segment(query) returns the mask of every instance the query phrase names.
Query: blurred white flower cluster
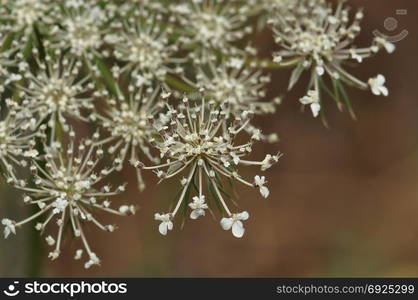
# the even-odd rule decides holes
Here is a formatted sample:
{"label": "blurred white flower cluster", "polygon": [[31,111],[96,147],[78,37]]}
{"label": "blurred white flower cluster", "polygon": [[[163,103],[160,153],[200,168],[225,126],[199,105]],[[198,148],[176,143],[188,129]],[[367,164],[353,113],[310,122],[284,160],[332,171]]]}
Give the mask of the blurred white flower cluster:
{"label": "blurred white flower cluster", "polygon": [[[395,50],[394,45],[377,37],[368,48],[356,47],[353,42],[360,31],[361,10],[352,15],[343,1],[307,0],[171,0],[2,0],[0,4],[0,160],[1,180],[21,191],[24,204],[36,207],[36,212],[24,220],[2,219],[5,238],[15,234],[21,226],[36,220],[35,229],[45,236],[46,243],[53,248],[48,256],[53,260],[59,257],[68,232],[82,244],[73,257],[77,260],[86,255],[85,268],[100,264],[100,260],[87,238],[87,227],[92,226],[111,233],[117,225],[102,223],[99,212],[123,216],[136,214],[136,204],[119,204],[113,209],[112,202],[122,201],[126,185],[114,174],[130,167],[136,170],[138,193],[145,189],[143,171],[154,172],[160,181],[172,179],[178,182],[178,193],[167,213],[156,213],[154,217],[159,223],[159,231],[163,236],[175,228],[177,218],[199,219],[218,210],[220,227],[241,239],[245,231],[243,221],[249,220],[249,212],[230,208],[238,205],[235,183],[256,189],[264,199],[270,196],[266,177],[257,173],[249,177],[240,174],[242,167],[258,167],[260,172],[266,171],[279,161],[281,154],[266,154],[258,160],[250,157],[257,143],[273,143],[279,140],[276,132],[265,134],[254,121],[254,117],[276,113],[281,97],[267,93],[272,80],[269,72],[283,68],[294,68],[288,88],[294,87],[305,70],[310,77],[306,95],[299,100],[304,105],[308,105],[314,116],[324,116],[324,92],[336,101],[341,110],[345,105],[353,115],[345,84],[369,90],[376,95],[388,96],[384,75],[378,75],[364,82],[347,72],[344,63],[358,64],[383,48],[390,53]],[[264,57],[253,40],[256,32],[268,28],[278,50]]]}

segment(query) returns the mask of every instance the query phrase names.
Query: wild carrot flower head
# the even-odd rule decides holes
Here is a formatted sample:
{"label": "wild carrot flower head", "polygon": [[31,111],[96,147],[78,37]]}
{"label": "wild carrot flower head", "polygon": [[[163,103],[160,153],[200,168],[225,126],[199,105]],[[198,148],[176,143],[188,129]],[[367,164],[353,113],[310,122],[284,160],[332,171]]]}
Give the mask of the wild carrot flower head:
{"label": "wild carrot flower head", "polygon": [[114,55],[123,65],[121,69],[122,73],[130,71],[133,77],[139,77],[144,84],[151,85],[155,80],[159,83],[164,81],[166,74],[183,72],[179,64],[182,60],[175,57],[178,50],[177,43],[170,41],[169,37],[172,33],[172,29],[168,26],[163,26],[159,23],[162,21],[162,15],[142,8],[137,15],[129,17],[125,20],[114,23],[115,32],[107,36],[106,40],[114,46]]}
{"label": "wild carrot flower head", "polygon": [[[58,51],[53,55],[47,55],[43,61],[37,57],[37,52],[35,49],[34,53],[36,58],[36,67],[32,67],[27,64],[20,64],[24,80],[22,84],[18,83],[16,84],[20,91],[19,93],[22,100],[22,109],[31,114],[38,120],[48,120],[48,126],[55,132],[57,124],[61,124],[65,132],[69,129],[66,118],[69,117],[85,121],[89,120],[82,113],[83,109],[93,109],[92,99],[92,90],[94,86],[89,80],[89,76],[81,77],[81,71],[82,63],[75,59],[64,56]],[[54,139],[54,133],[50,136]]]}
{"label": "wild carrot flower head", "polygon": [[211,50],[215,49],[225,54],[243,52],[236,47],[235,48],[234,43],[242,39],[247,35],[252,32],[252,27],[247,24],[248,19],[251,12],[251,7],[245,4],[238,6],[235,1],[213,0],[196,0],[170,6],[171,10],[175,15],[179,23],[184,28],[185,33],[180,39],[187,49],[195,49],[196,51],[192,53],[195,58],[204,59],[207,54],[212,52],[206,50]]}
{"label": "wild carrot flower head", "polygon": [[[292,74],[289,85],[289,90],[297,83],[304,70],[309,70],[311,78],[308,88],[313,94],[318,95],[318,105],[312,110],[315,117],[321,109],[321,101],[320,92],[325,92],[335,99],[341,109],[343,105],[339,98],[344,98],[348,102],[343,84],[353,85],[361,89],[374,89],[369,84],[357,78],[346,71],[342,65],[346,62],[354,62],[358,63],[378,52],[381,48],[385,48],[391,54],[395,49],[394,45],[380,38],[375,38],[371,46],[363,48],[359,48],[353,44],[361,29],[360,22],[363,17],[363,13],[360,9],[351,17],[349,7],[345,6],[344,1],[339,1],[336,7],[326,1],[316,0],[299,0],[286,4],[286,14],[281,10],[277,10],[270,18],[274,33],[276,42],[281,49],[274,54],[274,61],[291,60],[297,65]],[[333,84],[331,88],[326,87],[323,77],[328,75]],[[317,102],[312,99],[309,102],[304,99],[301,104]],[[353,113],[348,103],[348,109]]]}
{"label": "wild carrot flower head", "polygon": [[26,34],[31,33],[34,25],[38,22],[43,23],[50,23],[51,20],[50,15],[51,7],[54,1],[46,0],[5,0],[2,4],[0,10],[1,15],[1,19],[8,21],[10,30],[16,32],[23,32]]}
{"label": "wild carrot flower head", "polygon": [[219,105],[227,105],[232,115],[240,117],[243,114],[257,114],[274,113],[275,109],[275,105],[271,102],[262,102],[261,100],[266,97],[266,86],[270,81],[270,76],[263,74],[261,70],[256,70],[250,66],[245,66],[245,62],[244,58],[238,57],[233,57],[226,61],[218,62],[211,60],[197,68],[197,72],[195,82],[188,80],[188,83],[199,89],[203,89],[208,98],[214,101]]}
{"label": "wild carrot flower head", "polygon": [[104,42],[104,36],[108,29],[106,29],[107,19],[106,13],[98,4],[86,2],[82,2],[78,5],[71,5],[71,2],[66,2],[57,7],[55,25],[50,33],[53,37],[52,43],[54,48],[65,49],[69,48],[70,53],[77,57],[85,57],[91,60],[93,55],[100,56],[103,54],[99,50]]}
{"label": "wild carrot flower head", "polygon": [[[123,216],[135,213],[135,207],[123,205],[116,210],[111,208],[111,202],[107,199],[124,191],[125,186],[121,185],[114,188],[109,185],[102,185],[102,182],[115,168],[97,168],[104,151],[94,144],[99,138],[98,134],[93,135],[93,140],[85,140],[76,146],[74,141],[75,133],[70,131],[70,142],[68,148],[64,149],[60,143],[55,142],[51,145],[44,144],[45,153],[38,160],[34,160],[30,169],[33,173],[34,188],[21,180],[12,181],[15,187],[25,192],[23,200],[25,204],[39,206],[39,211],[28,218],[19,222],[4,218],[1,223],[5,226],[4,233],[6,239],[11,233],[16,234],[16,229],[33,220],[37,219],[36,229],[43,233],[47,227],[51,228],[51,235],[46,237],[46,242],[55,248],[48,255],[53,260],[59,257],[64,237],[65,228],[69,226],[76,238],[80,238],[88,257],[84,267],[88,268],[93,265],[101,263],[87,240],[85,228],[89,226],[97,226],[100,230],[112,232],[116,229],[115,225],[105,225],[100,222],[95,215],[96,212],[101,211]],[[83,250],[79,249],[76,254],[77,259],[81,258]]]}
{"label": "wild carrot flower head", "polygon": [[270,81],[270,77],[266,75],[260,70],[256,70],[254,64],[247,66],[246,57],[231,57],[230,59],[218,62],[216,59],[210,59],[204,64],[196,66],[196,72],[195,79],[191,80],[183,75],[183,80],[193,87],[198,90],[203,90],[209,102],[217,108],[222,107],[225,116],[224,120],[226,123],[223,128],[227,128],[230,121],[233,120],[242,124],[246,123],[243,130],[252,135],[255,133],[258,137],[257,140],[269,140],[271,143],[277,141],[277,134],[266,135],[262,134],[260,130],[248,122],[253,115],[261,115],[275,112],[276,106],[279,102],[279,98],[276,98],[272,101],[262,101],[266,96],[266,86]]}
{"label": "wild carrot flower head", "polygon": [[[116,155],[116,162],[121,166],[127,160],[133,163],[137,161],[141,160],[145,157],[149,160],[155,163],[159,162],[158,157],[154,157],[151,152],[150,139],[154,138],[157,133],[156,129],[152,126],[152,122],[160,122],[161,126],[167,121],[161,111],[164,106],[165,102],[160,99],[160,89],[147,88],[143,86],[138,87],[134,83],[130,83],[125,94],[122,91],[118,97],[114,97],[108,96],[104,98],[108,105],[103,113],[94,115],[102,127],[106,129],[110,136],[99,141],[98,144],[103,145],[107,144],[108,150],[112,155]],[[145,184],[142,178],[141,171],[137,169],[138,186],[141,191],[145,188]]]}
{"label": "wild carrot flower head", "polygon": [[[204,211],[211,206],[205,202],[204,186],[208,186],[213,195],[213,203],[217,203],[223,212],[229,217],[233,216],[227,204],[228,198],[224,193],[222,177],[231,181],[235,180],[248,186],[259,188],[263,198],[268,196],[266,181],[247,181],[238,172],[238,167],[245,165],[257,165],[265,169],[272,165],[272,161],[277,162],[279,155],[269,157],[268,161],[250,161],[243,158],[252,152],[252,141],[242,144],[236,144],[235,137],[245,128],[241,126],[237,127],[232,125],[226,130],[221,129],[226,124],[222,121],[227,117],[221,105],[218,109],[212,104],[207,105],[202,97],[200,103],[190,103],[186,97],[177,108],[168,105],[168,111],[171,121],[168,125],[160,129],[160,137],[155,140],[155,145],[161,154],[162,164],[146,168],[141,162],[136,163],[140,168],[153,170],[161,180],[177,177],[184,173],[186,175],[179,181],[182,185],[180,195],[174,209],[169,214],[156,214],[155,218],[163,223],[160,227],[160,233],[165,234],[172,229],[172,222],[182,206],[186,209],[190,207],[192,211],[191,215],[193,219],[204,215]],[[190,199],[190,194],[194,189],[197,194],[197,198]]]}

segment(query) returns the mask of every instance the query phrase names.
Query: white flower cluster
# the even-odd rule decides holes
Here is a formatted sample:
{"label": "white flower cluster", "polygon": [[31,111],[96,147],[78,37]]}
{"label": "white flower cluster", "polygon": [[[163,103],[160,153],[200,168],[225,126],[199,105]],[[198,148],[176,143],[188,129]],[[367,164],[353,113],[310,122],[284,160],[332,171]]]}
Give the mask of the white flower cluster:
{"label": "white flower cluster", "polygon": [[[165,126],[158,128],[160,136],[154,139],[155,147],[159,150],[162,163],[154,166],[146,166],[138,160],[135,164],[139,168],[154,171],[159,179],[164,180],[180,176],[183,172],[187,175],[180,180],[182,186],[180,195],[174,208],[170,213],[155,215],[155,219],[162,222],[159,227],[160,233],[164,235],[173,228],[173,220],[182,206],[191,208],[190,218],[195,219],[205,215],[205,210],[210,208],[205,201],[208,192],[213,194],[213,199],[227,216],[235,221],[244,220],[244,218],[237,219],[238,214],[232,214],[226,202],[232,200],[225,190],[225,181],[235,181],[254,188],[258,188],[261,194],[266,199],[269,195],[269,191],[266,185],[266,180],[264,176],[255,176],[254,181],[248,181],[239,174],[239,166],[259,165],[264,172],[279,160],[280,155],[267,155],[263,161],[252,161],[243,159],[252,152],[252,140],[240,145],[235,140],[238,134],[245,129],[246,123],[242,125],[236,122],[226,127],[227,122],[230,118],[230,114],[226,113],[222,103],[219,107],[215,101],[205,102],[205,97],[201,95],[199,100],[193,103],[187,98],[183,98],[180,104],[175,108],[169,105],[167,113],[170,117],[170,122]],[[243,228],[241,223],[242,230],[232,230],[235,237],[243,237]],[[188,203],[190,193],[194,190],[198,194]],[[221,223],[223,228],[226,229],[224,218]]]}
{"label": "white flower cluster", "polygon": [[[349,7],[345,6],[344,1],[339,1],[335,8],[331,2],[323,0],[296,0],[294,1],[277,1],[269,21],[273,29],[275,40],[281,49],[273,54],[274,61],[280,63],[284,61],[289,61],[296,66],[292,74],[289,85],[289,90],[296,84],[304,71],[309,72],[311,77],[307,95],[300,99],[301,104],[310,106],[313,116],[317,117],[322,113],[323,107],[321,93],[327,93],[335,100],[341,110],[345,99],[350,113],[355,116],[347,97],[344,85],[350,85],[365,90],[370,89],[374,95],[388,96],[388,89],[384,86],[385,80],[384,76],[380,75],[365,82],[346,71],[342,64],[347,61],[360,64],[365,59],[375,54],[382,48],[391,54],[395,49],[395,45],[377,36],[370,47],[358,47],[353,44],[361,30],[360,23],[365,14],[359,9],[351,19]],[[332,83],[332,87],[327,87],[325,76],[328,76]]]}
{"label": "white flower cluster", "polygon": [[[33,154],[37,158],[32,161],[30,169],[33,174],[34,187],[21,180],[10,178],[9,183],[18,189],[24,191],[23,202],[28,205],[34,205],[38,207],[39,211],[26,219],[18,221],[3,218],[4,232],[5,239],[11,234],[16,234],[16,229],[27,223],[44,216],[43,220],[35,224],[35,230],[43,232],[48,225],[57,226],[56,238],[49,236],[45,239],[49,246],[54,246],[54,250],[48,254],[53,261],[59,257],[65,228],[70,226],[76,238],[80,238],[89,258],[84,267],[88,268],[92,265],[101,263],[98,257],[91,249],[86,237],[83,227],[93,224],[103,231],[112,232],[116,229],[115,225],[103,225],[93,214],[99,210],[122,216],[135,213],[135,206],[121,205],[118,210],[110,208],[111,203],[107,198],[118,194],[126,190],[124,185],[113,188],[109,185],[104,185],[100,188],[100,184],[106,176],[114,171],[114,167],[95,170],[103,154],[103,150],[97,147],[95,143],[99,138],[98,134],[93,134],[93,139],[82,141],[77,147],[74,141],[75,133],[71,130],[69,134],[71,140],[66,150],[60,142],[54,142],[50,145],[44,144],[44,155]],[[80,259],[83,250],[78,250],[78,255]]]}
{"label": "white flower cluster", "polygon": [[[238,183],[254,189],[264,198],[270,197],[266,176],[254,174],[249,180],[240,174],[243,166],[259,167],[263,173],[277,163],[282,154],[268,154],[259,160],[249,160],[255,142],[277,142],[277,134],[265,134],[252,118],[276,113],[281,98],[267,92],[272,82],[271,70],[294,66],[289,88],[296,84],[305,70],[311,75],[306,95],[299,100],[304,105],[309,106],[314,116],[324,115],[324,92],[336,101],[341,109],[345,103],[352,113],[345,85],[368,89],[375,95],[389,96],[383,74],[363,82],[347,72],[343,66],[346,61],[357,65],[383,48],[390,53],[395,50],[394,45],[377,37],[369,47],[359,48],[352,44],[360,31],[361,10],[352,16],[342,0],[335,4],[325,0],[86,0],[2,0],[0,5],[0,161],[1,180],[22,191],[24,203],[38,207],[37,212],[25,220],[2,219],[5,238],[15,234],[20,227],[36,219],[36,227],[53,249],[49,254],[50,259],[57,259],[64,245],[67,228],[82,242],[74,257],[77,261],[87,254],[86,268],[100,264],[100,259],[87,240],[87,227],[92,226],[110,232],[116,230],[116,225],[102,224],[97,213],[102,211],[121,216],[135,214],[135,205],[123,205],[113,210],[110,198],[118,195],[125,190],[125,184],[118,183],[116,189],[104,181],[110,181],[109,175],[131,166],[135,167],[139,192],[145,188],[142,170],[152,170],[161,181],[174,178],[179,182],[179,192],[169,213],[155,214],[161,234],[165,235],[172,230],[179,215],[195,220],[219,210],[221,228],[231,231],[235,237],[241,238],[245,231],[243,222],[249,219],[249,213],[230,208],[236,204],[234,184]],[[276,53],[264,55],[251,43],[251,37],[267,26],[271,27],[278,49]],[[82,136],[91,129],[94,133],[87,137]],[[32,172],[33,177],[28,178],[25,168]]]}

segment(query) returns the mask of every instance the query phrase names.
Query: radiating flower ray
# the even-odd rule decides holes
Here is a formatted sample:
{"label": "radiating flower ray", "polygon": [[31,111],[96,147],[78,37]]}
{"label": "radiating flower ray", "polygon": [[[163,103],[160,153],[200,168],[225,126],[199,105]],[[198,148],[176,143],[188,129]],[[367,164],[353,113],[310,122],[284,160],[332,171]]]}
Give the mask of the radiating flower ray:
{"label": "radiating flower ray", "polygon": [[[266,198],[268,194],[265,177],[256,176],[253,182],[243,178],[238,172],[238,167],[251,165],[260,166],[262,170],[266,170],[279,160],[280,155],[269,156],[262,161],[250,161],[243,158],[252,152],[252,141],[242,144],[236,144],[235,139],[245,126],[230,126],[227,131],[222,131],[223,121],[226,116],[222,105],[218,108],[213,104],[206,104],[203,95],[200,103],[191,104],[187,98],[183,99],[181,104],[176,108],[168,105],[168,114],[171,120],[168,125],[159,129],[160,137],[155,139],[155,147],[160,150],[162,163],[154,166],[146,166],[140,161],[136,162],[137,167],[147,170],[153,170],[161,180],[173,178],[179,178],[182,174],[186,175],[180,181],[182,186],[180,194],[173,210],[165,214],[156,214],[155,219],[161,221],[160,233],[164,235],[173,228],[173,221],[182,206],[192,208],[191,218],[204,215],[204,210],[210,205],[205,203],[204,185],[208,187],[207,192],[211,192],[213,196],[212,204],[217,203],[223,212],[231,219],[235,216],[230,210],[227,203],[227,198],[222,177],[227,181],[237,181],[247,186],[259,189],[262,196]],[[189,196],[193,189],[198,195],[190,202]],[[235,237],[242,237],[237,232],[233,231]]]}
{"label": "radiating flower ray", "polygon": [[[52,227],[51,232],[55,232],[55,238],[48,234],[46,241],[53,249],[48,256],[53,260],[58,258],[62,250],[65,228],[70,227],[75,238],[80,238],[84,249],[87,253],[88,259],[85,264],[85,268],[100,264],[100,260],[92,248],[86,237],[86,227],[95,226],[104,231],[112,232],[116,229],[115,225],[106,225],[101,223],[95,214],[101,211],[121,216],[135,214],[135,206],[121,205],[118,210],[111,208],[111,203],[108,198],[119,194],[125,190],[125,184],[114,188],[110,185],[102,183],[107,176],[114,171],[114,166],[110,168],[100,168],[100,161],[104,151],[94,144],[100,138],[97,133],[93,135],[93,139],[88,139],[81,142],[77,146],[74,140],[75,134],[72,130],[69,134],[71,139],[67,149],[57,141],[50,145],[45,142],[44,147],[45,153],[33,161],[30,168],[33,174],[34,187],[21,180],[13,180],[12,185],[26,193],[23,198],[25,204],[39,206],[39,211],[26,219],[18,222],[7,218],[2,220],[5,239],[11,234],[16,234],[17,229],[31,221],[38,220],[35,227],[42,235],[47,227]],[[81,248],[76,254],[76,259],[80,259],[83,251]]]}
{"label": "radiating flower ray", "polygon": [[90,75],[85,75],[82,78],[81,71],[82,63],[74,58],[69,58],[57,51],[52,55],[47,55],[44,60],[39,59],[35,48],[34,53],[36,64],[36,68],[32,67],[26,63],[21,64],[21,71],[23,78],[22,82],[16,83],[21,101],[21,107],[27,114],[31,114],[35,119],[45,121],[52,132],[50,135],[52,142],[56,137],[57,130],[60,128],[65,132],[69,130],[67,118],[88,122],[88,118],[83,115],[83,110],[91,110],[94,108],[93,103],[93,93],[94,85],[90,80]]}
{"label": "radiating flower ray", "polygon": [[177,42],[169,40],[173,32],[171,27],[162,23],[163,17],[160,13],[144,9],[140,9],[136,14],[125,19],[113,22],[114,33],[107,35],[106,39],[114,48],[113,53],[117,60],[123,64],[120,70],[121,73],[129,73],[143,84],[151,86],[165,84],[166,75],[182,73],[184,69],[180,66],[186,60],[176,56],[179,49]]}
{"label": "radiating flower ray", "polygon": [[237,5],[237,1],[211,0],[202,0],[200,1],[181,1],[170,6],[170,9],[182,30],[182,34],[179,39],[185,49],[191,50],[191,59],[194,61],[201,61],[205,62],[214,53],[219,52],[224,55],[236,55],[246,53],[245,49],[238,47],[236,43],[240,41],[253,31],[253,27],[247,23],[252,12],[251,6],[244,3]]}
{"label": "radiating flower ray", "polygon": [[45,43],[47,47],[50,46],[56,49],[68,49],[71,54],[79,59],[84,57],[84,61],[92,65],[95,56],[106,56],[110,53],[101,49],[105,41],[105,34],[110,31],[109,20],[104,9],[94,1],[81,2],[76,5],[71,1],[65,1],[60,5],[56,5],[54,11],[54,24],[49,33],[51,41],[47,40]]}
{"label": "radiating flower ray", "polygon": [[[227,130],[229,121],[234,120],[242,123],[246,121],[253,115],[262,115],[276,113],[276,105],[281,102],[279,97],[271,101],[262,101],[266,96],[266,87],[270,80],[270,76],[266,75],[260,70],[258,70],[251,66],[245,66],[245,58],[241,57],[233,57],[225,61],[218,62],[215,60],[209,60],[206,64],[196,65],[196,74],[194,79],[190,79],[185,76],[182,77],[184,81],[197,90],[204,90],[207,98],[215,103],[215,107],[223,106],[227,115],[226,123],[223,128]],[[261,130],[249,123],[245,125],[244,129],[251,135],[255,134],[258,140],[267,140],[272,142],[277,141],[277,134],[263,135]]]}
{"label": "radiating flower ray", "polygon": [[[152,146],[149,141],[157,135],[157,131],[151,124],[153,122],[160,127],[164,126],[169,120],[162,112],[165,102],[160,98],[166,96],[161,94],[160,88],[149,88],[132,83],[128,85],[127,92],[121,92],[118,97],[108,96],[104,98],[108,106],[103,113],[94,113],[93,118],[98,121],[99,125],[106,129],[110,136],[98,141],[98,145],[106,145],[110,154],[114,156],[120,170],[126,160],[132,164],[145,158],[154,163],[158,163],[160,159],[152,154]],[[142,177],[141,170],[137,168],[136,170],[139,190],[142,191],[145,187],[145,183]],[[123,88],[118,88],[119,92]]]}
{"label": "radiating flower ray", "polygon": [[[334,98],[340,110],[345,105],[351,114],[355,118],[354,112],[351,107],[344,85],[348,85],[365,90],[370,90],[377,95],[388,93],[377,93],[376,84],[382,84],[382,80],[377,81],[371,80],[364,82],[345,70],[344,64],[349,62],[360,64],[365,59],[375,54],[382,48],[386,49],[389,54],[396,50],[394,45],[377,36],[370,47],[357,47],[354,43],[355,38],[359,35],[361,29],[360,22],[365,14],[359,9],[351,19],[349,7],[345,5],[345,1],[339,1],[336,6],[324,0],[298,0],[296,1],[285,1],[275,9],[270,19],[276,42],[281,49],[274,54],[274,60],[278,63],[283,59],[297,59],[298,63],[291,76],[289,86],[289,90],[297,83],[302,73],[307,72],[311,74],[310,82],[307,88],[308,94],[299,101],[304,105],[310,105],[312,112],[314,116],[323,115],[323,101],[322,92]],[[329,88],[326,80],[332,82]]]}
{"label": "radiating flower ray", "polygon": [[35,24],[42,25],[47,25],[52,23],[52,19],[50,14],[54,5],[55,1],[47,0],[3,0],[0,6],[0,18],[6,25],[1,25],[7,27],[11,31],[17,33],[22,33],[26,37],[33,32]]}

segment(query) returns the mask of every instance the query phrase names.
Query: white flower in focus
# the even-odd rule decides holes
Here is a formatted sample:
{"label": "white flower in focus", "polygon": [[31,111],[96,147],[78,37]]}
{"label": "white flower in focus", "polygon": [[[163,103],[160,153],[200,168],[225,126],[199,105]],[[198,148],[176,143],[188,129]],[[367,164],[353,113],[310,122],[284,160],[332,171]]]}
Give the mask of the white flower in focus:
{"label": "white flower in focus", "polygon": [[395,44],[392,43],[381,37],[377,37],[376,36],[375,41],[378,45],[383,46],[388,53],[391,54],[396,50],[396,48]]}
{"label": "white flower in focus", "polygon": [[380,74],[373,78],[370,78],[368,82],[370,87],[373,94],[377,96],[383,95],[384,96],[388,96],[389,94],[389,90],[384,85],[386,81],[385,77],[382,75]]}
{"label": "white flower in focus", "polygon": [[119,207],[119,212],[123,215],[134,215],[136,211],[136,209],[134,205],[123,205]]}
{"label": "white flower in focus", "polygon": [[205,202],[205,197],[206,196],[202,195],[199,197],[197,196],[193,197],[193,202],[188,204],[190,205],[189,206],[192,210],[190,217],[192,219],[196,219],[200,217],[201,216],[205,216],[205,209],[208,209],[208,205]]}
{"label": "white flower in focus", "polygon": [[265,176],[261,176],[261,177],[257,175],[255,178],[254,185],[259,188],[260,194],[265,198],[267,198],[268,197],[270,193],[268,188],[264,185],[267,183],[265,179]]}
{"label": "white flower in focus", "polygon": [[[266,168],[268,164],[273,164],[279,158],[271,156],[263,161],[245,160],[246,156],[252,152],[253,140],[241,143],[236,136],[248,126],[248,121],[242,123],[237,119],[228,123],[230,116],[226,113],[223,105],[218,106],[213,102],[206,103],[204,95],[200,94],[201,99],[193,99],[193,103],[187,98],[183,98],[177,108],[167,104],[170,120],[164,130],[159,131],[159,137],[155,138],[155,146],[160,152],[161,161],[159,165],[147,166],[141,163],[136,165],[143,170],[152,170],[161,181],[178,176],[181,184],[177,203],[169,214],[156,214],[155,219],[161,221],[160,228],[160,233],[164,235],[173,228],[172,221],[180,210],[180,208],[188,204],[193,210],[190,216],[193,220],[205,214],[205,209],[209,209],[209,204],[204,202],[205,186],[211,193],[213,200],[228,216],[232,215],[227,203],[232,200],[226,185],[227,181],[231,185],[235,182],[254,188],[258,188],[263,197],[267,197],[269,193],[264,181],[257,186],[240,175],[239,170],[241,166],[258,166]],[[188,196],[194,187],[200,197],[194,197],[193,202],[189,202]]]}
{"label": "white flower in focus", "polygon": [[246,220],[250,217],[249,216],[248,212],[245,211],[240,213],[234,214],[232,214],[232,216],[228,218],[223,218],[220,223],[223,229],[226,230],[230,230],[232,227],[232,233],[236,238],[240,238],[244,236],[245,230],[242,221]]}
{"label": "white flower in focus", "polygon": [[68,201],[61,198],[58,198],[53,202],[52,207],[54,208],[53,210],[53,214],[58,214],[64,211],[66,208],[68,204]]}
{"label": "white flower in focus", "polygon": [[76,255],[75,253],[74,259],[77,260],[81,259],[83,252],[83,250],[82,249],[78,249],[77,251],[76,249]]}
{"label": "white flower in focus", "polygon": [[307,95],[300,99],[300,102],[304,105],[309,105],[311,109],[313,116],[316,117],[318,116],[321,109],[321,105],[319,101],[319,95],[318,91],[314,90],[310,90]]}
{"label": "white flower in focus", "polygon": [[5,218],[1,222],[4,227],[5,225],[4,232],[4,238],[6,238],[7,239],[10,234],[11,233],[16,234],[15,223],[16,222],[9,219]]}
{"label": "white flower in focus", "polygon": [[166,214],[162,214],[156,213],[154,216],[156,221],[161,221],[160,225],[159,226],[159,231],[162,235],[166,235],[169,229],[171,231],[173,228],[173,223],[171,220],[172,218],[170,213]]}
{"label": "white flower in focus", "polygon": [[100,264],[100,260],[95,253],[90,253],[89,256],[89,261],[86,262],[84,266],[86,268],[84,269],[89,269],[90,267],[94,265],[98,265]]}
{"label": "white flower in focus", "polygon": [[47,236],[45,240],[46,240],[46,241],[49,246],[53,246],[55,243],[55,241],[53,237],[49,236]]}
{"label": "white flower in focus", "polygon": [[268,154],[267,154],[265,158],[261,163],[261,171],[265,171],[270,168],[275,164],[277,163],[279,159],[282,155],[281,153],[277,153],[279,154],[272,156],[274,155]]}

